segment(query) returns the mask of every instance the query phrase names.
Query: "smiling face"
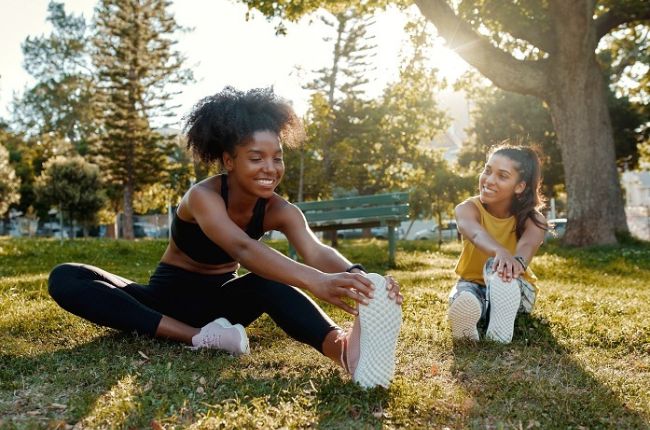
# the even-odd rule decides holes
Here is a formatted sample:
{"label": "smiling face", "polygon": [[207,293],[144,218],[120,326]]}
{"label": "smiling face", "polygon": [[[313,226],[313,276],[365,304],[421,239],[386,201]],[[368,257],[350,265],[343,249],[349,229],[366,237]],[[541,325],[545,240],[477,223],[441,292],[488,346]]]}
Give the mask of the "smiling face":
{"label": "smiling face", "polygon": [[257,197],[270,198],[280,182],[285,170],[282,146],[277,135],[270,131],[257,131],[244,143],[236,147],[235,154],[223,153],[223,163],[231,179],[244,191]]}
{"label": "smiling face", "polygon": [[493,154],[487,162],[484,169],[479,178],[479,189],[481,202],[489,208],[491,207],[500,212],[509,212],[513,197],[517,194],[522,193],[525,189],[526,183],[520,180],[520,176],[517,170],[517,163],[506,156],[497,154]]}

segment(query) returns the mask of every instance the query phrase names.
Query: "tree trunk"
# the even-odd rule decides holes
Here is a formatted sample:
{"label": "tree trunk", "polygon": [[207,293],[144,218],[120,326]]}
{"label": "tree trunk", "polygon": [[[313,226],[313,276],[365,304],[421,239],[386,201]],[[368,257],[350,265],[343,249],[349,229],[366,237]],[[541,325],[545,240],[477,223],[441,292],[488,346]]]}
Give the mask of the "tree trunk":
{"label": "tree trunk", "polygon": [[605,84],[601,69],[596,59],[595,50],[597,42],[590,15],[584,16],[584,23],[579,19],[574,19],[578,14],[570,9],[576,6],[569,2],[559,4],[556,17],[557,22],[558,51],[549,64],[549,90],[545,98],[549,106],[562,155],[568,201],[568,220],[567,231],[564,239],[565,243],[578,246],[612,244],[617,242],[615,231],[628,232],[624,208],[624,203],[616,165],[612,126],[606,101]]}
{"label": "tree trunk", "polygon": [[133,222],[133,184],[127,183],[124,188],[124,214],[122,228],[122,237],[125,239],[130,240],[134,239]]}

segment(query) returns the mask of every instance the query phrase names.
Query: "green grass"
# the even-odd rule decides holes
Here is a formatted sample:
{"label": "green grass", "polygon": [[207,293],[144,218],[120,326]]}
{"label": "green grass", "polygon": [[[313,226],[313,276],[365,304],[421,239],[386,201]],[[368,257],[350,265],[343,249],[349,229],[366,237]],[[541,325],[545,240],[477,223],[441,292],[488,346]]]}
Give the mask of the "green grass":
{"label": "green grass", "polygon": [[[78,423],[84,428],[378,428],[650,428],[650,245],[631,242],[621,247],[584,250],[545,246],[532,264],[541,281],[536,312],[518,320],[512,345],[453,343],[446,320],[447,296],[455,278],[453,269],[460,247],[449,243],[439,250],[433,242],[398,242],[397,268],[388,271],[400,280],[405,297],[404,322],[400,338],[396,378],[390,389],[363,390],[352,383],[341,371],[310,348],[291,340],[265,316],[249,328],[252,355],[236,359],[215,351],[191,351],[177,344],[124,334],[87,323],[58,308],[47,294],[47,273],[57,262],[76,261],[94,264],[140,282],[146,282],[166,244],[162,241],[133,242],[94,240],[0,240],[0,428],[69,428]],[[374,240],[342,241],[341,252],[373,271],[385,272],[386,243]],[[327,308],[338,322],[350,321],[341,311]],[[286,244],[272,243],[285,251]]]}

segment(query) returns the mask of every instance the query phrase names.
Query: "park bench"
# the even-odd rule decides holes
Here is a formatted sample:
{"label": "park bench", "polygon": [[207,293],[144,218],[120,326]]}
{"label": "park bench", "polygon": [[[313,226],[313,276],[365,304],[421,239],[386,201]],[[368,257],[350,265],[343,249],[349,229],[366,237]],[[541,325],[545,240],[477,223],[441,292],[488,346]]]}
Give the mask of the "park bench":
{"label": "park bench", "polygon": [[[393,267],[395,263],[395,250],[396,242],[395,227],[408,218],[409,209],[407,191],[381,194],[349,197],[330,200],[303,202],[295,204],[303,212],[310,227],[313,231],[326,231],[387,226],[388,232],[389,265]],[[295,250],[290,247],[290,257],[296,258]]]}

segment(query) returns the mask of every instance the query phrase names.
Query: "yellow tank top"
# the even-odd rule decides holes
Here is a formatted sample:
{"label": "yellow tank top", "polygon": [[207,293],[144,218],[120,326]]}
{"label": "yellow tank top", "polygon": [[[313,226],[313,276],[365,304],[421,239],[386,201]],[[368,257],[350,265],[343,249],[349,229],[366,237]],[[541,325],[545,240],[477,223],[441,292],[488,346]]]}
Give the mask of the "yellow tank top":
{"label": "yellow tank top", "polygon": [[[467,199],[478,208],[480,215],[480,223],[490,235],[494,239],[514,255],[516,249],[517,241],[515,229],[516,227],[516,220],[514,216],[506,218],[498,218],[492,215],[485,209],[477,196]],[[484,284],[483,273],[483,268],[489,256],[474,246],[470,241],[463,237],[462,240],[462,251],[456,266],[455,271],[461,278],[475,283]],[[534,285],[537,279],[533,272],[528,268],[523,277],[530,283]]]}

